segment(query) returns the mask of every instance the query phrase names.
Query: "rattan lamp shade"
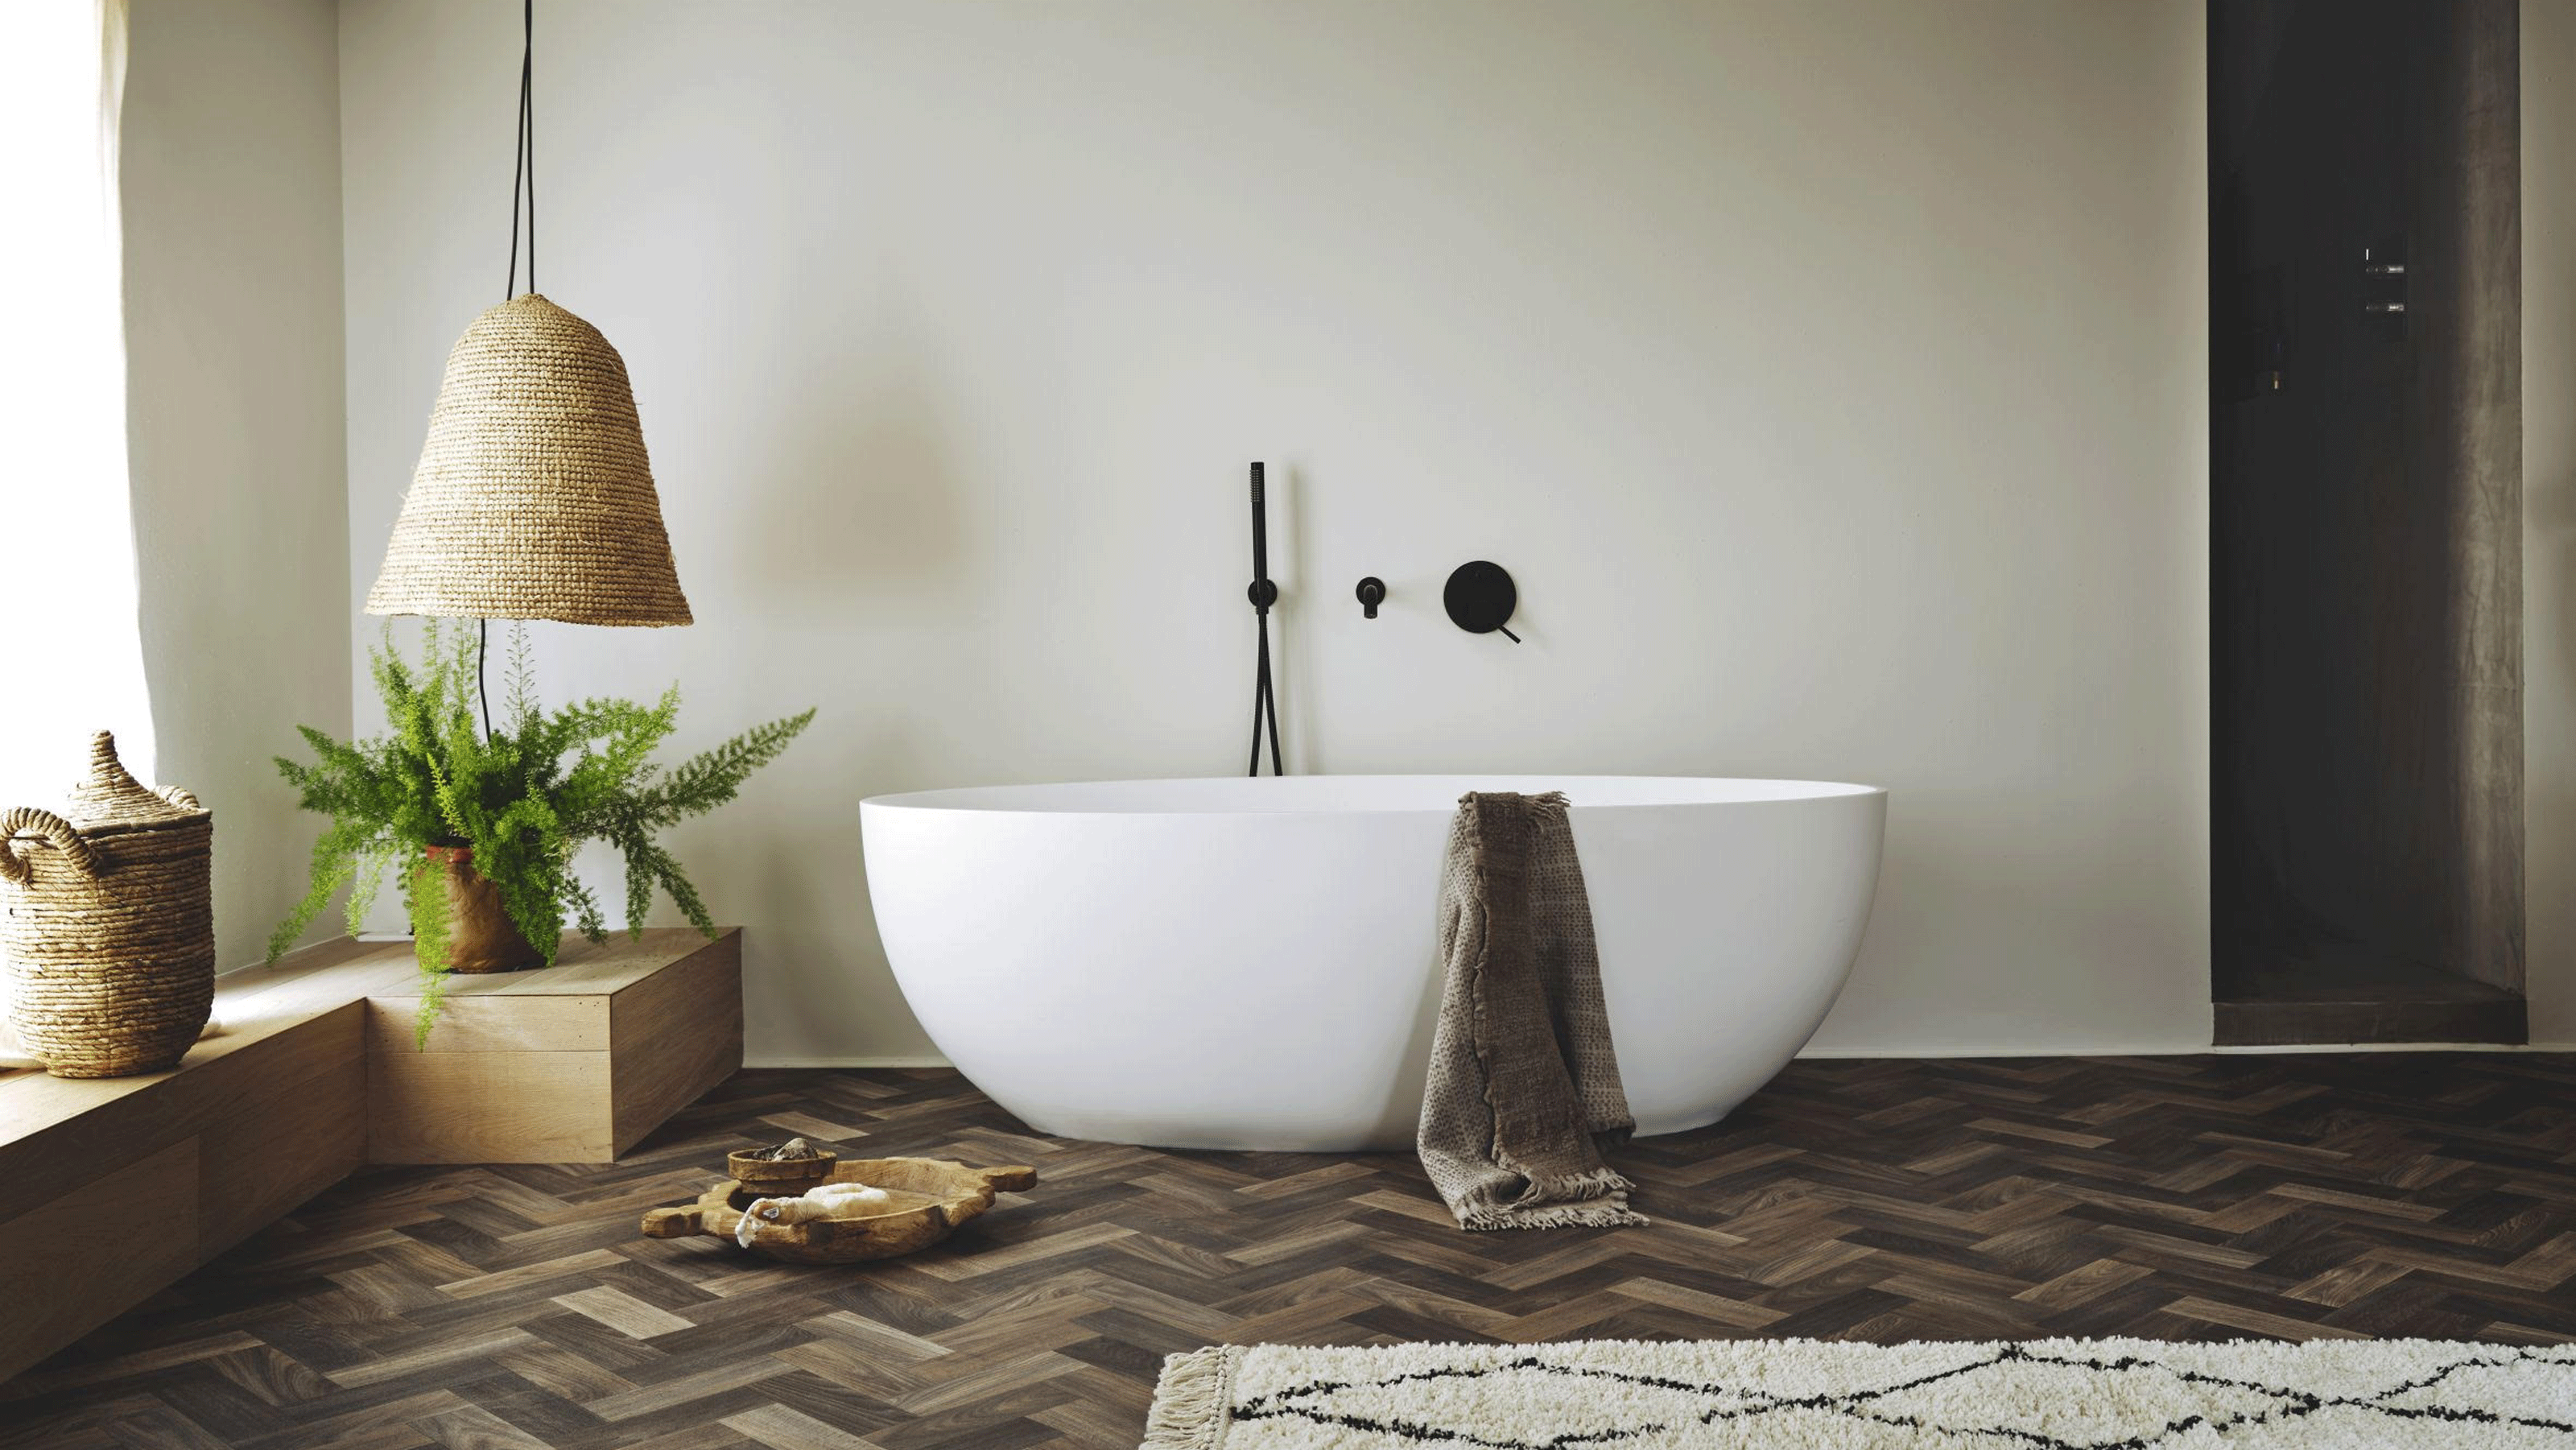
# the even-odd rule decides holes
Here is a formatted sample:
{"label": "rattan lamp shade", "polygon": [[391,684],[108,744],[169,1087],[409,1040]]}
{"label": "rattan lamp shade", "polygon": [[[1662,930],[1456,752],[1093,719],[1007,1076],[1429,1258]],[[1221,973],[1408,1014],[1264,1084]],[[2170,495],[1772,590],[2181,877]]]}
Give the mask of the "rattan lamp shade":
{"label": "rattan lamp shade", "polygon": [[538,294],[528,292],[478,316],[452,349],[422,454],[366,606],[367,613],[536,619],[595,625],[661,626],[691,624],[691,612],[678,582],[626,370],[619,354],[593,326]]}

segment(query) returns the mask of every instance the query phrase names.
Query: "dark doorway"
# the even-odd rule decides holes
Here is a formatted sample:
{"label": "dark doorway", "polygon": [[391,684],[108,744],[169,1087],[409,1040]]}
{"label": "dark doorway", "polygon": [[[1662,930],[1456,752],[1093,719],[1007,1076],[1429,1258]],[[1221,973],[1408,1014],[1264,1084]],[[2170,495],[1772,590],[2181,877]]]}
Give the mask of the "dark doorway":
{"label": "dark doorway", "polygon": [[2212,336],[2213,1001],[2220,1044],[2523,1040],[2520,242],[2517,0],[2213,0],[2209,13]]}

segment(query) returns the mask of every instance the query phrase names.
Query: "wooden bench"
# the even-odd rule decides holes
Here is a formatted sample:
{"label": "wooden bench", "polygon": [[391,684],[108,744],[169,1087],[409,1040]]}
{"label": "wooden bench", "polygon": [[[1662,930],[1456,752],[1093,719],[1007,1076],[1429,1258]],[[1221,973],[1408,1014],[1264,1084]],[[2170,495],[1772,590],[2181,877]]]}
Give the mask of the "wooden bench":
{"label": "wooden bench", "polygon": [[419,985],[409,942],[333,941],[219,980],[213,1022],[177,1069],[147,1076],[73,1081],[30,1070],[0,1071],[0,1306],[0,1379],[16,1374],[240,1242],[364,1163],[607,1162],[741,1066],[740,931],[711,940],[685,929],[661,929],[597,946],[571,936],[550,971],[450,978],[443,1013],[425,1045],[413,1044]]}

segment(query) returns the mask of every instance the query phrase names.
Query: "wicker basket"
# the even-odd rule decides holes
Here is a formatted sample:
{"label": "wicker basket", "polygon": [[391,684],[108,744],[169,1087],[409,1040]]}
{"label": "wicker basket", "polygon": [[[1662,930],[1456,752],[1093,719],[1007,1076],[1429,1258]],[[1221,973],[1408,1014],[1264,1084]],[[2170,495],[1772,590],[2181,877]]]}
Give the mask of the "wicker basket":
{"label": "wicker basket", "polygon": [[198,1037],[212,1010],[215,958],[211,905],[211,815],[183,789],[154,793],[136,782],[117,759],[112,736],[102,731],[93,740],[89,778],[70,794],[64,814],[26,807],[0,814],[0,951],[10,974],[11,1013],[21,1044],[57,1077],[115,1077],[173,1067]]}

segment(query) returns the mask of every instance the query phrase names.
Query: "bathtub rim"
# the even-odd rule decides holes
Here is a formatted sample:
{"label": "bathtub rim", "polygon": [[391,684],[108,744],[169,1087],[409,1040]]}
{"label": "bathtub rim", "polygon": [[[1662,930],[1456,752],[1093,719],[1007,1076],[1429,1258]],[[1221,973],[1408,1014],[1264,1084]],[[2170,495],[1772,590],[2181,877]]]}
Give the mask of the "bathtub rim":
{"label": "bathtub rim", "polygon": [[1281,777],[1199,776],[1039,782],[938,788],[876,795],[861,799],[862,812],[878,809],[982,815],[1066,818],[1235,818],[1451,814],[1457,807],[1455,796],[1428,803],[1196,808],[1168,805],[1113,809],[1095,806],[1063,807],[1008,802],[997,798],[1028,792],[1073,791],[1119,786],[1162,787],[1248,783],[1254,780],[1341,780],[1364,781],[1487,780],[1574,791],[1588,781],[1701,786],[1735,784],[1804,788],[1795,793],[1734,799],[1656,799],[1601,803],[1572,799],[1569,808],[1580,813],[1623,811],[1782,806],[1888,797],[1890,788],[1854,782],[1775,777],[1569,774],[1493,771],[1489,772],[1353,772]]}

